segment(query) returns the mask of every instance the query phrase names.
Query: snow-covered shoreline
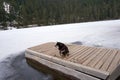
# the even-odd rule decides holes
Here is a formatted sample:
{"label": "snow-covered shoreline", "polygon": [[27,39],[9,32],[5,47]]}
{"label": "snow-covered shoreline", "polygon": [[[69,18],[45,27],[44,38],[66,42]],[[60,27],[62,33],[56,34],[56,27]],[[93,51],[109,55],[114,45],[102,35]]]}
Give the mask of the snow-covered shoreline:
{"label": "snow-covered shoreline", "polygon": [[58,25],[42,27],[29,28],[10,30],[4,31],[0,31],[0,80],[21,80],[39,80],[41,77],[41,80],[50,80],[51,78],[51,77],[47,75],[47,76],[42,73],[37,72],[27,65],[27,64],[24,57],[25,49],[37,45],[47,42],[56,42],[58,41],[66,43],[73,43],[85,45],[89,46],[93,46],[111,48],[115,48],[120,49],[120,20],[111,20],[109,21],[104,21],[81,23],[70,24]]}

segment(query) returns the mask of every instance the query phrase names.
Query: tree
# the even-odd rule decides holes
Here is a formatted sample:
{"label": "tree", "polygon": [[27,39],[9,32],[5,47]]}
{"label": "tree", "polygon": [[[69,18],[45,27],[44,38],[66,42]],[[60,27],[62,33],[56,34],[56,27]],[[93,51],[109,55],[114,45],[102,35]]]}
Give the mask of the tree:
{"label": "tree", "polygon": [[[110,19],[119,19],[120,17],[120,0],[5,0],[1,0],[0,6],[1,4],[0,13],[0,21],[12,21],[14,20],[18,22],[20,26],[22,26],[20,25],[26,26],[30,24],[47,25],[52,24],[56,24],[73,23],[77,22],[92,21]],[[3,6],[3,2],[5,2],[9,4],[10,6],[10,13],[8,14],[5,12]]]}

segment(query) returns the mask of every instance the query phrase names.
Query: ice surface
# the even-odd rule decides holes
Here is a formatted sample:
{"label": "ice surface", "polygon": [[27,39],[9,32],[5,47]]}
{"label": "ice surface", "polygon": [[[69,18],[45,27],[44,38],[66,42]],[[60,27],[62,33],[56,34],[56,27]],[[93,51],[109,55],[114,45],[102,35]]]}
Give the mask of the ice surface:
{"label": "ice surface", "polygon": [[111,48],[116,48],[120,49],[120,20],[112,20],[108,21],[102,21],[94,22],[80,23],[70,24],[58,25],[42,27],[29,28],[21,29],[10,30],[4,31],[0,31],[0,80],[50,80],[51,78],[51,76],[50,75],[46,75],[42,73],[38,72],[32,68],[28,66],[26,62],[24,57],[25,49],[33,46],[41,44],[47,42],[56,42],[58,41],[66,43],[71,43],[83,45],[93,46]]}

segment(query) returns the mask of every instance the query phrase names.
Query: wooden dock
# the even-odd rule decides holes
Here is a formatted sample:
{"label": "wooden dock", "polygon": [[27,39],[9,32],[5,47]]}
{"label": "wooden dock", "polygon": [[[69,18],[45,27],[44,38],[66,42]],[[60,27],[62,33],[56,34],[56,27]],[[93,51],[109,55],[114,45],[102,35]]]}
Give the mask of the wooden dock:
{"label": "wooden dock", "polygon": [[[67,45],[70,51],[69,56],[65,57],[61,57],[57,48],[53,46],[56,44],[54,42],[51,42],[47,43],[33,47],[27,49],[25,55],[26,58],[29,64],[38,69],[39,68],[40,68],[39,64],[41,64],[51,69],[61,73],[62,74],[64,74],[70,76],[66,78],[70,78],[69,80],[103,80],[115,80],[119,75],[120,77],[120,50],[114,49],[110,49],[94,47],[82,46],[83,45],[67,44]],[[37,64],[33,63],[36,62],[37,62]]]}

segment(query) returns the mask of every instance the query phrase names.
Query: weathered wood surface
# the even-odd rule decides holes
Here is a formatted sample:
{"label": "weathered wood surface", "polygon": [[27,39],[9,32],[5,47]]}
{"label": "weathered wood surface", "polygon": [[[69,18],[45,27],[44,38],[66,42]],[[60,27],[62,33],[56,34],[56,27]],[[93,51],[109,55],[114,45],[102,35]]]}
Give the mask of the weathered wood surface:
{"label": "weathered wood surface", "polygon": [[[108,76],[111,75],[112,73],[113,75],[117,73],[115,73],[116,67],[117,69],[120,69],[118,66],[118,65],[120,65],[120,50],[116,50],[116,49],[106,49],[106,48],[88,47],[88,46],[74,45],[74,44],[67,45],[70,51],[70,55],[64,58],[59,55],[59,52],[58,49],[53,46],[56,44],[51,42],[51,43],[45,43],[46,44],[39,45],[34,47],[29,48],[26,50],[26,57],[30,57],[28,55],[33,55],[34,56],[40,57],[41,58],[59,64],[59,65],[62,65],[65,66],[71,69],[79,71],[88,75],[94,76],[98,78],[105,79],[109,78]],[[120,73],[118,73],[118,77]],[[114,74],[113,73],[114,72]],[[115,78],[116,78],[117,76]],[[36,58],[35,58],[36,59]],[[38,61],[39,61],[39,60]]]}
{"label": "weathered wood surface", "polygon": [[[39,57],[31,55],[27,55],[27,57],[29,57],[31,59],[35,60],[44,65],[46,65],[46,66],[61,72],[70,76],[72,76],[76,78],[75,80],[101,80],[96,78],[85,74],[77,71],[73,69],[60,65],[53,62],[49,61],[45,59],[43,59]],[[61,75],[61,77],[62,77],[62,76]]]}

